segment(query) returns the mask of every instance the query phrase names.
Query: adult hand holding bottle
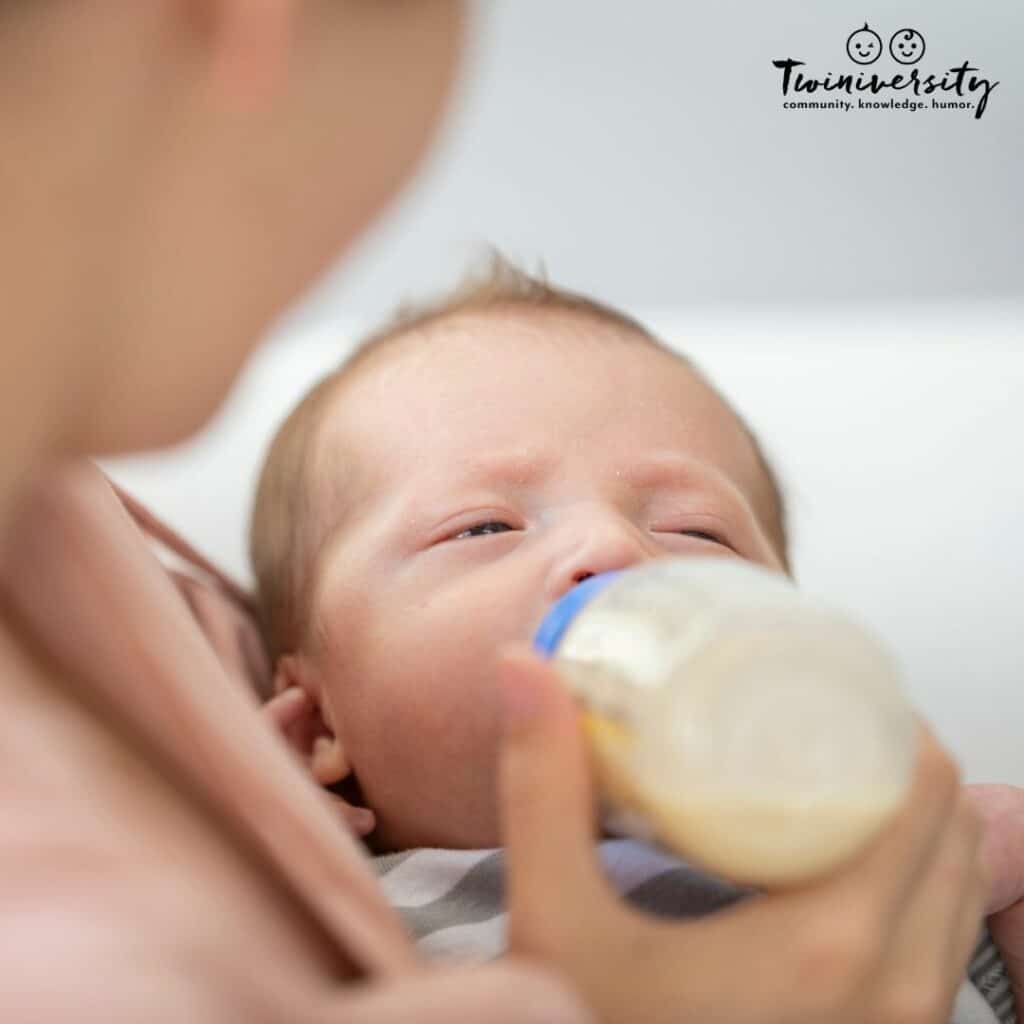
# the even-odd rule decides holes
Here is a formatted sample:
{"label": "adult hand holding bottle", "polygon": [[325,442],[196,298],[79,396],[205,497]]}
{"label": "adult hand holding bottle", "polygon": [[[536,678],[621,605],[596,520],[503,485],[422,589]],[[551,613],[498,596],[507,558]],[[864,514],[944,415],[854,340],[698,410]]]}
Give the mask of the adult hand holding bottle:
{"label": "adult hand holding bottle", "polygon": [[937,1024],[946,1022],[976,940],[991,887],[980,853],[981,819],[960,786],[956,765],[923,724],[913,783],[903,808],[870,846],[832,876],[797,889],[768,893],[700,921],[675,922],[653,919],[627,906],[606,883],[593,852],[594,808],[585,752],[574,705],[550,667],[524,652],[503,658],[502,684],[506,707],[501,772],[504,839],[509,859],[510,947],[562,970],[601,1021],[646,1024],[663,1021],[724,1022],[731,1024]]}

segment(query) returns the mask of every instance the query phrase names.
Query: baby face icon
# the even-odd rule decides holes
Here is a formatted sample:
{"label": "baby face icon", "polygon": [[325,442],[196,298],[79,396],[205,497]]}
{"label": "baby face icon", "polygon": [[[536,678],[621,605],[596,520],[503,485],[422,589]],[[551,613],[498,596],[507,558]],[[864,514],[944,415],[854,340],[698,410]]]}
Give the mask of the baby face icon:
{"label": "baby face icon", "polygon": [[875,62],[882,53],[882,42],[880,37],[865,23],[862,29],[854,31],[847,40],[846,47],[849,56],[855,63],[866,65]]}
{"label": "baby face icon", "polygon": [[923,37],[918,31],[911,29],[901,29],[892,35],[889,45],[889,49],[892,56],[897,62],[907,65],[915,63],[923,57],[925,50],[925,41]]}

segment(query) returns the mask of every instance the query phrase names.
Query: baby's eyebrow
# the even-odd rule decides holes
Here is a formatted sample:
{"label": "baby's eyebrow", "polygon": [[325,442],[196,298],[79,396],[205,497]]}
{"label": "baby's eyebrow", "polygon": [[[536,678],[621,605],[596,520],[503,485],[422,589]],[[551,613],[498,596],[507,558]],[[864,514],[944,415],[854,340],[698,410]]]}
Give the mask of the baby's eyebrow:
{"label": "baby's eyebrow", "polygon": [[452,480],[456,485],[489,484],[501,484],[515,486],[528,486],[540,483],[552,475],[559,459],[554,454],[548,455],[527,451],[484,453],[462,461],[453,467]]}
{"label": "baby's eyebrow", "polygon": [[437,517],[451,512],[450,504],[454,494],[476,488],[530,488],[541,485],[557,471],[559,459],[557,453],[544,453],[535,450],[522,449],[509,451],[474,453],[446,467],[443,472],[433,476],[426,486],[417,485],[412,491],[406,486],[393,495],[393,511],[390,520],[394,529],[404,533],[410,528],[421,526]]}
{"label": "baby's eyebrow", "polygon": [[627,484],[637,489],[647,489],[663,487],[691,487],[697,484],[709,483],[707,470],[693,459],[673,452],[663,452],[625,465],[617,475]]}
{"label": "baby's eyebrow", "polygon": [[676,452],[667,451],[648,456],[626,465],[619,471],[618,476],[628,487],[640,492],[663,491],[684,492],[722,508],[729,508],[737,515],[744,506],[749,505],[749,500],[740,487],[717,467]]}
{"label": "baby's eyebrow", "polygon": [[[723,497],[734,496],[735,487],[718,473],[692,457],[668,450],[646,455],[631,461],[625,460],[612,470],[617,480],[634,491],[685,490]],[[447,491],[483,486],[512,487],[531,487],[542,484],[557,472],[560,461],[559,453],[523,450],[485,453],[470,456],[453,467],[445,482]]]}
{"label": "baby's eyebrow", "polygon": [[[543,482],[556,471],[559,459],[557,453],[545,454],[527,451],[509,451],[479,454],[469,457],[452,467],[448,485],[498,484],[528,486]],[[713,485],[706,467],[693,458],[667,450],[635,461],[625,461],[615,473],[616,477],[627,485],[639,490],[663,487],[696,487],[700,485]]]}

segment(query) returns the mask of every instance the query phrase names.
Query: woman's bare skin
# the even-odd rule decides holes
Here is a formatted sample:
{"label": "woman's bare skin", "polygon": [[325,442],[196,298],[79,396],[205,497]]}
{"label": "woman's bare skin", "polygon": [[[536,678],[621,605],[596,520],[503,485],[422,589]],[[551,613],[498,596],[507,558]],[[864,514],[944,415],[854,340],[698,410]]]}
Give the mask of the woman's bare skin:
{"label": "woman's bare skin", "polygon": [[0,758],[6,767],[0,785],[0,1018],[13,1021],[337,1020],[446,1020],[517,1019],[582,1020],[577,1001],[542,972],[512,965],[467,979],[457,972],[425,972],[330,807],[303,779],[234,687],[224,687],[188,632],[187,613],[144,561],[99,559],[86,531],[78,558],[61,540],[60,514],[76,529],[102,485],[62,468],[82,457],[173,443],[195,431],[214,410],[270,320],[364,230],[418,162],[452,80],[464,13],[458,0],[376,3],[371,0],[74,0],[0,6],[0,275],[4,282],[0,385],[0,576]]}

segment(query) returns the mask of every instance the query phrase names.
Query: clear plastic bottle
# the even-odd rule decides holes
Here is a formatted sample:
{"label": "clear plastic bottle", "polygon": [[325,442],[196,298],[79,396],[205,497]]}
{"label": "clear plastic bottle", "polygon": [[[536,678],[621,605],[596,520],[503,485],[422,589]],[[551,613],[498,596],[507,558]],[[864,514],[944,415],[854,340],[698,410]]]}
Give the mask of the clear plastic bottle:
{"label": "clear plastic bottle", "polygon": [[598,784],[616,830],[658,840],[688,860],[733,881],[764,887],[792,885],[826,874],[865,846],[902,802],[909,785],[917,742],[916,715],[903,695],[892,659],[872,636],[843,615],[801,595],[785,577],[746,563],[721,559],[662,559],[626,571],[597,575],[582,582],[555,604],[536,633],[535,647],[550,658],[582,706]]}

